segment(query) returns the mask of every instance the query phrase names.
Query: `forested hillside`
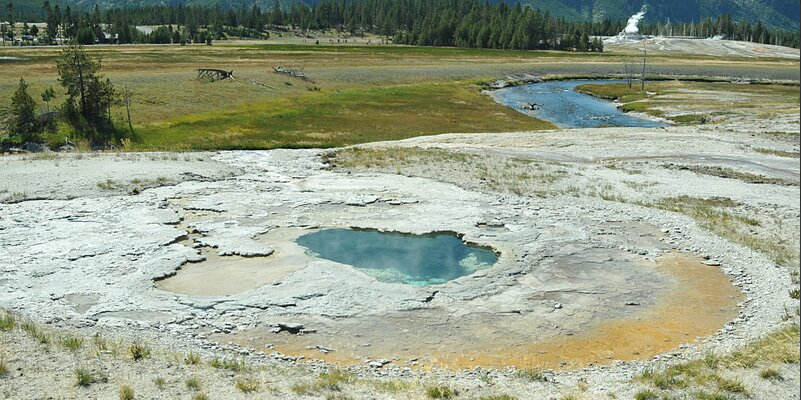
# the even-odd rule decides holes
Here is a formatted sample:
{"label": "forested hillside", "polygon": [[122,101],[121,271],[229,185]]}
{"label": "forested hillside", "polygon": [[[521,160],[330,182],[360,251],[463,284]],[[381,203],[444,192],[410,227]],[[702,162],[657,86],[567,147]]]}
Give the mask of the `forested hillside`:
{"label": "forested hillside", "polygon": [[[801,4],[798,0],[605,0],[519,0],[524,5],[529,6],[557,17],[564,17],[570,20],[587,22],[591,21],[600,22],[605,19],[616,20],[624,20],[641,9],[644,4],[648,7],[644,22],[650,23],[671,21],[676,22],[697,22],[706,17],[716,17],[722,15],[729,15],[735,20],[747,19],[751,24],[761,21],[769,28],[799,29]],[[102,9],[141,6],[200,5],[205,6],[238,9],[255,5],[262,9],[271,9],[276,0],[59,0],[62,7],[69,5],[73,8],[88,10],[97,5]],[[41,0],[10,0],[15,4],[19,17],[41,16]],[[283,9],[289,9],[293,3],[298,3],[313,6],[320,3],[320,0],[278,0]],[[518,0],[491,0],[492,4],[503,1],[513,6]],[[341,2],[351,0],[337,0]]]}
{"label": "forested hillside", "polygon": [[[233,37],[266,38],[268,30],[309,32],[332,29],[354,35],[369,33],[383,36],[385,40],[398,44],[527,50],[546,49],[601,52],[604,46],[598,36],[613,36],[622,31],[625,20],[605,18],[600,20],[582,21],[552,14],[516,3],[513,7],[505,2],[490,3],[480,0],[322,0],[312,7],[297,2],[286,8],[274,2],[271,8],[263,9],[256,5],[235,8],[175,5],[165,6],[148,6],[102,9],[98,6],[86,11],[78,11],[67,6],[45,2],[41,9],[42,17],[49,24],[44,41],[53,42],[56,37],[69,38],[83,44],[106,43],[168,43],[205,42]],[[722,36],[731,39],[798,47],[799,41],[798,31],[772,29],[760,21],[752,23],[745,19],[737,20],[728,14],[715,17],[704,17],[699,21],[687,23],[667,22],[639,23],[640,33],[656,35],[679,35],[703,38]],[[153,32],[134,29],[138,25],[162,25]]]}

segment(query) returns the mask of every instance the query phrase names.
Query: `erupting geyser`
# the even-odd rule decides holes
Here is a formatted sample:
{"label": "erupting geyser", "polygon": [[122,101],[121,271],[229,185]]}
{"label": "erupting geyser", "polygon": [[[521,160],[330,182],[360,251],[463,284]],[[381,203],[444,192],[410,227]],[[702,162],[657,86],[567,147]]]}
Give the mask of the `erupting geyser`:
{"label": "erupting geyser", "polygon": [[644,38],[644,36],[639,34],[638,23],[643,19],[646,12],[646,5],[643,5],[640,11],[628,18],[625,28],[616,36],[610,37],[604,40],[604,43],[610,44],[611,43],[621,43],[640,40]]}
{"label": "erupting geyser", "polygon": [[624,36],[637,35],[639,32],[638,26],[639,21],[643,18],[646,12],[646,7],[647,6],[643,5],[640,11],[632,16],[628,19],[626,27],[620,32],[619,36]]}

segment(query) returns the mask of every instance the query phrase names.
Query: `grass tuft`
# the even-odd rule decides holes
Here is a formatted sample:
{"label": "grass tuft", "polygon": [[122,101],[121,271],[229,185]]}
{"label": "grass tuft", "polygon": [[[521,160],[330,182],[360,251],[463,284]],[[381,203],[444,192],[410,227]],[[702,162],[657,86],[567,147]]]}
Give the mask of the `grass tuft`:
{"label": "grass tuft", "polygon": [[196,378],[193,377],[191,378],[186,379],[185,384],[186,387],[191,390],[196,391],[200,390],[201,384],[200,380]]}
{"label": "grass tuft", "polygon": [[0,317],[0,332],[10,331],[15,328],[16,322],[14,316],[8,313],[3,313]]}
{"label": "grass tuft", "polygon": [[45,345],[50,345],[50,338],[49,334],[38,328],[33,322],[27,322],[21,325],[22,330],[26,332],[39,343]]}
{"label": "grass tuft", "polygon": [[162,390],[164,390],[166,386],[166,380],[162,377],[156,377],[153,382],[157,389]]}
{"label": "grass tuft", "polygon": [[137,341],[130,346],[128,350],[130,354],[134,361],[142,360],[150,357],[151,353],[151,349],[142,343]]}
{"label": "grass tuft", "polygon": [[634,397],[635,400],[655,400],[659,398],[658,394],[655,392],[651,390],[643,390],[638,392],[637,392]]}
{"label": "grass tuft", "polygon": [[232,371],[236,372],[247,371],[247,366],[244,361],[237,359],[225,359],[213,358],[209,363],[210,366],[217,369],[223,369]]}
{"label": "grass tuft", "polygon": [[78,368],[74,371],[76,378],[76,385],[82,387],[87,387],[96,381],[96,379],[93,374],[89,371],[83,368]]}
{"label": "grass tuft", "polygon": [[784,378],[781,373],[777,370],[773,368],[766,368],[761,370],[759,374],[760,378],[773,381],[782,381],[785,379]]}
{"label": "grass tuft", "polygon": [[538,368],[527,368],[525,369],[520,369],[515,372],[515,376],[533,381],[540,382],[548,382],[548,377],[543,373],[542,369]]}
{"label": "grass tuft", "polygon": [[436,386],[431,386],[426,389],[426,393],[429,398],[434,399],[448,399],[455,398],[459,393],[455,390],[443,385],[434,385]]}
{"label": "grass tuft", "polygon": [[305,395],[314,394],[323,391],[340,391],[343,384],[355,383],[356,377],[349,372],[337,369],[333,369],[327,372],[321,373],[315,381],[308,383],[302,383],[294,385],[291,389],[294,393]]}
{"label": "grass tuft", "polygon": [[184,362],[188,365],[196,365],[200,363],[201,359],[199,355],[193,352],[189,352],[186,356]]}
{"label": "grass tuft", "polygon": [[131,400],[135,399],[135,392],[130,386],[124,385],[122,387],[121,385],[119,392],[119,396],[120,400]]}
{"label": "grass tuft", "polygon": [[83,346],[84,342],[83,338],[78,337],[74,337],[70,336],[71,337],[65,337],[61,339],[61,345],[65,348],[71,351],[77,351]]}
{"label": "grass tuft", "polygon": [[235,387],[240,391],[247,394],[259,391],[259,385],[257,381],[250,379],[238,378],[235,383]]}

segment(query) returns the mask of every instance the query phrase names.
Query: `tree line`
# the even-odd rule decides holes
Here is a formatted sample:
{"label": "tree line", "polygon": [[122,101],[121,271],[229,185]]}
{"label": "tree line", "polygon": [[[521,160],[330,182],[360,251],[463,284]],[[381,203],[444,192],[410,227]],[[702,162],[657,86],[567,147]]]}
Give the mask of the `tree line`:
{"label": "tree line", "polygon": [[[511,6],[505,2],[489,2],[482,0],[323,0],[311,7],[299,2],[284,8],[275,0],[272,7],[263,11],[258,4],[234,7],[186,5],[167,5],[112,8],[101,11],[96,5],[91,11],[78,12],[67,6],[52,5],[44,0],[41,15],[48,24],[42,39],[51,42],[60,36],[81,44],[106,43],[170,43],[209,42],[228,37],[269,38],[268,30],[336,30],[353,34],[371,33],[381,35],[399,44],[510,49],[548,49],[582,51],[603,51],[603,43],[594,37],[617,35],[625,25],[622,21],[606,19],[596,22],[571,21],[519,4]],[[715,18],[707,17],[696,23],[641,23],[640,30],[643,34],[705,38],[719,36],[731,39],[796,47],[800,46],[798,31],[770,30],[760,21],[753,24],[747,20],[736,22],[727,14]],[[136,29],[136,25],[159,25],[153,32],[142,32]],[[13,21],[13,4],[9,3],[8,20]]]}
{"label": "tree line", "polygon": [[770,29],[765,26],[761,20],[753,24],[746,19],[735,21],[728,15],[722,15],[715,18],[709,17],[704,17],[697,23],[693,22],[687,23],[672,23],[668,21],[664,23],[640,24],[640,31],[644,34],[659,36],[681,36],[699,38],[709,38],[718,37],[728,39],[799,48],[799,31],[793,31]]}

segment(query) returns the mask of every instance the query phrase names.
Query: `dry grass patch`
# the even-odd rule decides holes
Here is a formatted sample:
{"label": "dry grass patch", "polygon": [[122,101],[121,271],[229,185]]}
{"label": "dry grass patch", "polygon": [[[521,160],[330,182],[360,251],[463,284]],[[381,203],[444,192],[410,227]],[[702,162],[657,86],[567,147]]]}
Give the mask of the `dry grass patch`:
{"label": "dry grass patch", "polygon": [[319,393],[325,391],[341,391],[344,384],[351,384],[356,382],[356,377],[352,374],[342,370],[335,369],[320,374],[317,379],[312,382],[296,384],[292,386],[291,391],[297,394],[304,395],[310,395]]}
{"label": "dry grass patch", "polygon": [[[749,390],[741,381],[725,376],[728,369],[753,369],[760,365],[785,364],[799,364],[799,326],[795,324],[779,330],[741,349],[726,355],[720,356],[711,353],[700,359],[672,366],[661,371],[647,370],[640,374],[635,380],[653,387],[661,392],[650,389],[639,392],[645,394],[640,398],[660,398],[674,392],[694,392],[707,395],[698,398],[714,398],[719,395],[749,395]],[[768,367],[759,373],[765,379],[770,379],[776,374]]]}
{"label": "dry grass patch", "polygon": [[680,196],[672,198],[667,198],[655,203],[641,204],[641,205],[680,213],[695,219],[702,227],[722,237],[762,253],[766,255],[779,265],[797,269],[799,264],[799,249],[788,243],[784,243],[774,240],[761,238],[748,232],[749,227],[761,224],[758,220],[731,212],[740,205],[728,198],[712,198],[704,199],[686,196]]}

